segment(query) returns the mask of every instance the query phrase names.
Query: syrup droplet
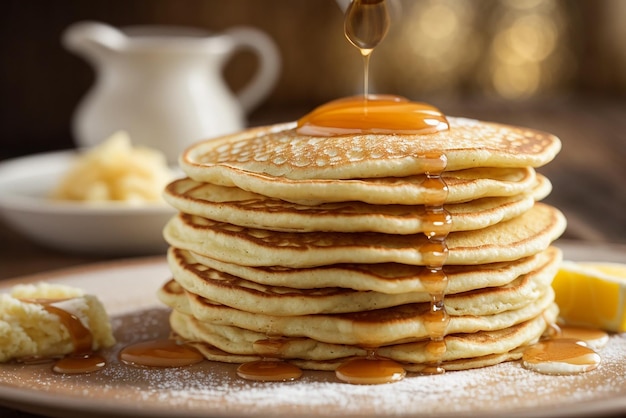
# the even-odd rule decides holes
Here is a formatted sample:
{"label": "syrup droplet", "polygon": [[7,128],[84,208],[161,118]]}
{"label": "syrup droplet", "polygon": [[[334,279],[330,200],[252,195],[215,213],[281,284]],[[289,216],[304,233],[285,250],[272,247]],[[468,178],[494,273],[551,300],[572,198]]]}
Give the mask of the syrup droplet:
{"label": "syrup droplet", "polygon": [[444,272],[442,267],[436,267],[432,268],[425,268],[420,278],[421,283],[424,287],[425,291],[431,295],[436,295],[443,294],[447,288],[448,280],[447,276]]}
{"label": "syrup droplet", "polygon": [[[423,259],[425,264],[430,267],[429,273],[432,273],[436,269],[443,266],[447,258],[449,251],[445,239],[437,239],[433,238],[428,240],[427,242],[420,246],[419,250],[422,254]],[[425,234],[429,235],[433,231],[425,231]],[[437,277],[441,277],[438,274]]]}
{"label": "syrup droplet", "polygon": [[446,237],[451,230],[452,224],[452,219],[450,213],[441,207],[425,207],[425,214],[423,222],[424,231],[427,231],[427,237],[434,238]]}
{"label": "syrup droplet", "polygon": [[241,364],[237,369],[237,373],[240,377],[248,380],[263,381],[292,381],[298,379],[302,374],[302,370],[295,365],[279,360],[262,359],[262,360],[255,361]]}
{"label": "syrup droplet", "polygon": [[285,346],[289,340],[283,337],[275,337],[269,336],[268,338],[255,341],[253,345],[255,353],[263,357],[271,358],[280,357],[283,350]]}
{"label": "syrup droplet", "polygon": [[384,38],[389,30],[390,20],[385,0],[353,0],[346,11],[344,22],[344,32],[346,37],[354,46],[358,48],[363,58],[364,66],[364,97],[368,97],[369,60],[370,56],[374,49]]}
{"label": "syrup droplet", "polygon": [[369,95],[366,102],[363,97],[350,97],[332,101],[317,108],[299,120],[297,129],[300,134],[318,136],[337,136],[341,135],[374,133],[385,134],[430,134],[449,129],[449,124],[443,113],[433,106],[422,103],[412,102],[403,97],[391,95]]}
{"label": "syrup droplet", "polygon": [[160,367],[180,367],[198,363],[204,360],[203,355],[190,345],[177,343],[175,340],[168,339],[164,339],[137,343],[126,347],[120,352],[119,357],[121,361],[127,364],[135,366]]}
{"label": "syrup droplet", "polygon": [[88,354],[90,355],[79,356],[75,355],[62,358],[55,363],[52,370],[57,373],[70,374],[78,374],[95,372],[100,370],[106,366],[106,361],[104,357],[96,354]]}
{"label": "syrup droplet", "polygon": [[600,355],[590,348],[586,346],[584,342],[576,339],[564,338],[556,338],[536,343],[530,346],[523,352],[522,363],[525,368],[544,374],[563,375],[580,373],[590,371],[598,367],[601,361]]}
{"label": "syrup droplet", "polygon": [[405,369],[398,363],[392,360],[376,358],[365,357],[363,358],[357,358],[347,361],[339,366],[335,371],[337,378],[348,383],[355,384],[378,384],[389,383],[399,381],[405,377],[406,373]]}
{"label": "syrup droplet", "polygon": [[346,38],[356,47],[361,50],[364,55],[371,52],[384,38],[389,30],[390,22],[390,17],[385,0],[353,0],[346,11],[344,22],[344,30]]}

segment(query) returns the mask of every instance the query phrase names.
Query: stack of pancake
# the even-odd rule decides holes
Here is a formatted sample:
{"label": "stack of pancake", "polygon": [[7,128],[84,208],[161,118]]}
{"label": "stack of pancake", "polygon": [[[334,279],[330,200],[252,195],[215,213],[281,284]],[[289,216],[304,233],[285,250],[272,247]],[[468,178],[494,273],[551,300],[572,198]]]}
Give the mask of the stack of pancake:
{"label": "stack of pancake", "polygon": [[[560,250],[550,245],[565,229],[565,219],[557,209],[539,202],[552,190],[549,181],[534,169],[551,161],[561,148],[557,137],[538,131],[459,118],[449,118],[450,130],[424,135],[367,134],[319,137],[300,134],[293,123],[256,128],[191,146],[181,157],[181,167],[188,177],[170,183],[164,198],[180,212],[165,226],[164,235],[170,245],[168,260],[174,278],[159,290],[159,299],[172,308],[171,329],[184,340],[194,343],[208,359],[236,363],[279,357],[306,369],[333,370],[349,359],[372,355],[397,361],[410,371],[421,371],[435,363],[447,370],[475,368],[521,357],[523,347],[539,339],[558,314],[550,284],[560,261]],[[429,334],[426,324],[432,301],[422,279],[428,264],[421,249],[428,241],[423,229],[428,197],[426,154],[443,153],[448,163],[441,177],[449,187],[444,207],[451,216],[451,231],[445,239],[448,250],[444,269],[447,279],[444,302],[449,321],[444,337],[445,353],[428,350]]]}

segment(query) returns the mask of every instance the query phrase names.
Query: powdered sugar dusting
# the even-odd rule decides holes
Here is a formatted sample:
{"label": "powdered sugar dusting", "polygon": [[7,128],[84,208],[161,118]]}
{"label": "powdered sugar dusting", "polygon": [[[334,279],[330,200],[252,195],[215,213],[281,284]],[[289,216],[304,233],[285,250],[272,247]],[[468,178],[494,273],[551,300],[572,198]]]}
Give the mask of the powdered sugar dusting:
{"label": "powdered sugar dusting", "polygon": [[303,378],[295,382],[277,383],[249,382],[236,377],[236,365],[206,362],[187,367],[167,369],[127,367],[116,359],[120,348],[135,342],[168,336],[167,310],[159,308],[114,318],[113,323],[119,342],[108,354],[109,366],[97,373],[79,376],[53,374],[49,365],[28,366],[12,364],[0,366],[0,381],[4,385],[36,393],[52,393],[67,401],[68,407],[80,410],[89,408],[136,415],[164,416],[174,414],[181,417],[212,416],[391,416],[416,415],[427,416],[496,415],[517,413],[524,416],[546,416],[583,411],[587,408],[611,407],[626,411],[626,335],[613,335],[606,347],[601,350],[603,361],[597,370],[577,375],[563,376],[546,376],[524,369],[518,361],[480,369],[427,376],[409,374],[403,381],[387,385],[367,386],[350,385],[338,381],[332,372],[305,372]]}

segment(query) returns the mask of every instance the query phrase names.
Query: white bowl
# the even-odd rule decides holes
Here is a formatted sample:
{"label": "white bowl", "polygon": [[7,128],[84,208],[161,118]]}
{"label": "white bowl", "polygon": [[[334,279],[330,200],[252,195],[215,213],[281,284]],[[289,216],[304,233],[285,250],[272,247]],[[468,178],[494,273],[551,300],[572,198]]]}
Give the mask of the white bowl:
{"label": "white bowl", "polygon": [[77,155],[76,151],[60,151],[17,158],[0,162],[0,215],[12,227],[40,244],[57,249],[75,253],[109,255],[140,255],[162,253],[167,247],[162,235],[162,229],[169,218],[176,212],[166,204],[131,205],[121,202],[109,202],[101,204],[52,200],[47,197],[51,190],[59,181]]}

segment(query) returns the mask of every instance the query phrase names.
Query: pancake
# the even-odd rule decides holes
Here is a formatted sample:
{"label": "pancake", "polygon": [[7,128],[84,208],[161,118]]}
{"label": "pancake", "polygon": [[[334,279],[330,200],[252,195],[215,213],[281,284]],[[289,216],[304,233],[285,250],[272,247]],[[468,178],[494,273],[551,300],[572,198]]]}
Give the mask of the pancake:
{"label": "pancake", "polygon": [[394,177],[406,177],[427,172],[431,166],[429,159],[423,156],[444,153],[447,158],[446,170],[453,171],[477,167],[539,167],[551,161],[561,148],[560,140],[553,135],[530,129],[461,118],[449,117],[450,129],[436,134],[400,135],[371,134],[318,137],[299,135],[295,129],[295,123],[290,123],[250,129],[235,134],[201,142],[187,149],[180,159],[181,168],[194,180],[222,185],[226,178],[234,184],[237,177],[252,175],[263,175],[275,180],[352,179]]}
{"label": "pancake", "polygon": [[[553,302],[538,315],[528,320],[509,327],[491,331],[482,331],[470,334],[453,334],[445,336],[446,352],[442,359],[443,363],[461,359],[468,359],[473,361],[464,366],[458,361],[456,366],[450,365],[449,369],[454,369],[482,367],[476,362],[481,361],[488,361],[487,356],[494,354],[503,354],[507,353],[512,356],[508,359],[520,358],[522,351],[518,348],[526,346],[538,340],[544,332],[547,326],[555,321],[558,314],[558,308]],[[378,351],[379,355],[392,358],[402,363],[417,364],[431,363],[437,359],[424,348],[429,341],[417,342],[385,347],[381,347]],[[406,370],[417,371],[421,368],[408,366]]]}
{"label": "pancake", "polygon": [[[239,363],[258,360],[268,357],[276,357],[289,360],[308,369],[332,370],[349,358],[366,356],[368,350],[360,346],[324,343],[308,338],[284,338],[268,339],[266,335],[235,327],[211,324],[199,321],[192,316],[175,311],[170,318],[170,326],[181,337],[189,341],[209,359],[219,361]],[[445,336],[445,341],[448,348],[443,359],[443,365],[449,364],[449,368],[457,370],[476,367],[479,362],[484,365],[492,355],[502,360],[503,355],[507,359],[519,358],[521,352],[517,348],[538,340],[546,326],[546,322],[555,320],[557,310],[555,305],[550,305],[543,313],[529,320],[503,330],[485,331],[469,334],[457,334]],[[376,352],[380,356],[401,362],[406,369],[416,371],[433,362],[433,357],[426,348],[427,341],[393,345],[378,348]]]}
{"label": "pancake", "polygon": [[[196,262],[212,269],[264,285],[289,287],[295,289],[311,289],[327,287],[338,287],[366,291],[373,291],[389,294],[398,294],[408,292],[426,292],[421,279],[426,273],[424,267],[393,263],[369,264],[338,264],[299,269],[287,268],[279,266],[246,266],[224,262],[195,253],[172,247],[169,250],[169,257],[191,257]],[[541,266],[560,262],[562,255],[558,248],[552,246],[546,250],[531,256],[507,262],[467,266],[459,265],[447,265],[443,268],[449,281],[445,293],[452,294],[487,287],[503,286],[520,276],[531,272]]]}
{"label": "pancake", "polygon": [[[367,231],[394,234],[414,234],[424,231],[425,208],[421,206],[393,205],[372,205],[359,202],[346,202],[326,203],[314,206],[292,203],[250,192],[234,187],[225,187],[184,178],[170,183],[164,193],[165,200],[175,208],[182,212],[244,227],[251,227],[290,232],[330,231],[343,232],[363,232]],[[480,229],[517,216],[530,209],[536,200],[541,200],[549,194],[552,186],[546,177],[537,174],[537,181],[531,192],[511,196],[484,198],[462,203],[444,205],[451,217],[452,231],[471,230]]]}
{"label": "pancake", "polygon": [[[521,359],[523,351],[518,348],[504,353],[494,354],[471,358],[465,358],[454,360],[442,361],[440,367],[447,371],[457,371],[490,366],[507,361],[516,360]],[[193,341],[188,343],[195,347],[209,360],[230,363],[243,363],[255,361],[265,358],[259,355],[253,355],[235,354],[221,350],[208,343]],[[315,360],[287,359],[288,362],[307,370],[333,371],[342,364],[356,357],[347,357],[328,360]],[[402,367],[409,372],[419,372],[423,371],[428,367],[432,367],[432,364],[402,363]],[[320,343],[310,340],[312,344],[316,345]],[[173,323],[172,327],[176,326],[179,323]],[[539,321],[540,325],[546,321]],[[530,340],[529,344],[535,341]],[[195,334],[188,333],[191,336]]]}
{"label": "pancake", "polygon": [[[431,297],[428,293],[416,291],[389,295],[373,291],[358,291],[336,287],[322,287],[307,289],[261,285],[196,263],[194,258],[187,253],[170,251],[168,255],[169,265],[175,279],[186,291],[218,303],[244,311],[271,315],[288,316],[358,312],[409,304],[430,302]],[[448,295],[446,299],[446,311],[452,315],[484,315],[487,305],[491,314],[518,309],[541,296],[550,284],[558,268],[558,258],[553,258],[536,270],[518,277],[511,282],[499,287],[479,288],[464,293]]]}
{"label": "pancake", "polygon": [[[390,177],[341,180],[314,179],[310,180],[294,180],[282,178],[276,178],[265,175],[240,172],[238,176],[215,178],[211,184],[231,187],[235,186],[242,189],[286,201],[308,205],[317,205],[322,203],[354,201],[386,205],[392,204],[411,205],[426,204],[434,198],[438,198],[438,191],[425,184],[426,174],[420,174],[404,177]],[[536,183],[536,172],[532,167],[515,168],[504,168],[483,167],[443,172],[442,177],[449,189],[445,203],[456,203],[486,197],[510,196],[530,191]],[[201,176],[194,177],[187,173],[192,178],[197,181],[207,181]]]}
{"label": "pancake", "polygon": [[[519,360],[522,356],[523,351],[519,347],[508,352],[471,358],[464,358],[456,360],[441,361],[438,367],[446,371],[456,371],[480,368],[491,366],[508,361]],[[292,360],[290,362],[304,369],[328,371],[334,371],[342,364],[350,359],[342,359],[327,361]],[[432,369],[433,363],[398,363],[408,372],[424,372],[429,375]]]}
{"label": "pancake", "polygon": [[[429,243],[424,234],[408,235],[395,235],[372,233],[328,233],[320,232],[298,233],[279,232],[235,226],[181,213],[170,220],[164,230],[165,239],[170,245],[231,263],[253,266],[281,266],[299,268],[344,263],[380,263],[393,262],[414,265],[423,265],[427,261],[418,249]],[[556,208],[537,202],[532,209],[517,217],[481,230],[451,233],[446,240],[448,249],[447,264],[481,264],[514,260],[535,254],[547,248],[565,229],[565,218]]]}
{"label": "pancake", "polygon": [[[306,337],[329,343],[379,347],[387,345],[418,341],[428,338],[429,333],[425,325],[429,317],[430,307],[429,303],[419,303],[403,305],[395,307],[354,313],[293,316],[277,316],[246,312],[215,303],[207,299],[185,291],[176,281],[172,280],[164,285],[157,293],[161,301],[175,310],[193,316],[200,321],[214,324],[232,326],[270,335],[289,337]],[[553,303],[554,295],[552,288],[548,287],[542,296],[519,309],[489,314],[490,307],[486,305],[482,316],[471,315],[463,316],[450,315],[450,320],[446,334],[470,333],[503,329],[528,320],[540,314]]]}

